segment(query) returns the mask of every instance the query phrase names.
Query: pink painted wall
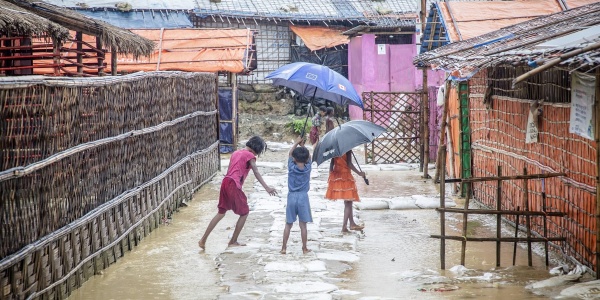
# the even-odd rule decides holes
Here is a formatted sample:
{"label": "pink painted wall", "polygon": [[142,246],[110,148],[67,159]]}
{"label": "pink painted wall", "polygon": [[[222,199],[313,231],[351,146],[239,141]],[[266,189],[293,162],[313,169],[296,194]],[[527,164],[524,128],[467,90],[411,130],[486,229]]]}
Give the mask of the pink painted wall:
{"label": "pink painted wall", "polygon": [[[385,45],[385,53],[379,54],[377,46],[375,43],[375,35],[371,34],[366,34],[359,37],[355,37],[350,40],[348,53],[349,57],[348,72],[350,81],[361,96],[363,92],[371,91],[382,92],[413,92],[421,88],[422,84],[422,72],[415,67],[412,62],[413,58],[417,55],[417,48],[415,44],[405,45]],[[428,86],[438,86],[442,84],[444,77],[443,72],[435,71],[429,71]],[[361,109],[355,106],[350,106],[349,109],[350,118],[354,120],[363,118],[363,113]]]}

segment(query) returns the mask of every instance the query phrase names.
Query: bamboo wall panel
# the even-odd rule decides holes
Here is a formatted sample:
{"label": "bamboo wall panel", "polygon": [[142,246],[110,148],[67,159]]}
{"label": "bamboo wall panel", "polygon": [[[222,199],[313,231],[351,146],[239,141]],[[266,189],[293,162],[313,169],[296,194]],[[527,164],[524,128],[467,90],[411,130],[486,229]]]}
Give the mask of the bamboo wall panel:
{"label": "bamboo wall panel", "polygon": [[183,200],[191,199],[193,191],[212,178],[219,166],[217,132],[216,75],[207,73],[151,72],[117,77],[81,78],[17,77],[0,78],[0,150],[0,299],[43,298],[62,299],[96,273],[110,265],[171,216]]}
{"label": "bamboo wall panel", "polygon": [[[449,178],[460,178],[461,176],[460,137],[460,101],[458,95],[458,87],[452,85],[449,91],[448,102],[448,117],[449,121],[447,126],[449,142],[452,146],[447,149],[453,152],[448,156],[447,161],[447,171],[449,175]],[[459,187],[455,184],[455,188]]]}
{"label": "bamboo wall panel", "polygon": [[[568,215],[564,218],[548,217],[548,237],[566,236],[567,241],[557,245],[561,252],[593,268],[595,261],[596,241],[594,216],[597,212],[595,208],[596,142],[569,133],[570,99],[564,99],[569,93],[558,92],[556,83],[547,85],[547,89],[539,88],[535,91],[537,99],[546,99],[538,124],[539,134],[538,143],[525,144],[525,133],[531,100],[493,95],[488,103],[483,103],[488,82],[495,80],[511,80],[511,76],[488,78],[485,71],[470,80],[471,93],[470,97],[473,150],[473,169],[475,177],[494,176],[498,165],[502,166],[503,174],[508,176],[521,174],[524,167],[531,173],[565,172],[568,176],[538,180],[529,180],[530,210],[542,211],[542,198],[545,193],[547,200],[547,211],[564,212]],[[523,207],[523,188],[520,181],[502,183],[502,210],[516,210],[517,206]],[[489,206],[493,206],[496,187],[494,182],[474,183],[474,197]],[[543,233],[542,217],[532,218],[532,229],[539,234]],[[550,76],[548,82],[562,78],[555,74]],[[552,97],[564,97],[558,99]]]}

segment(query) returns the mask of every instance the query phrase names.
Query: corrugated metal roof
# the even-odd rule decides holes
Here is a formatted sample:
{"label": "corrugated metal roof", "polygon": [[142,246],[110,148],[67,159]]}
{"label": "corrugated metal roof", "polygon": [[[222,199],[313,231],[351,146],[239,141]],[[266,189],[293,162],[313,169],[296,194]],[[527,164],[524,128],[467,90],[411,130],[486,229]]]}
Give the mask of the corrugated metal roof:
{"label": "corrugated metal roof", "polygon": [[126,3],[130,4],[132,10],[146,10],[150,9],[155,10],[191,10],[196,8],[196,0],[43,0],[43,2],[49,3],[58,6],[72,8],[115,8],[118,3]]}
{"label": "corrugated metal roof", "polygon": [[[570,35],[574,35],[592,26],[600,25],[600,2],[538,18],[511,26],[474,38],[450,44],[429,52],[422,53],[414,59],[414,63],[419,66],[428,66],[453,72],[453,76],[457,79],[467,79],[481,69],[486,67],[504,64],[537,66],[568,52],[586,47],[600,40],[597,36],[590,35],[587,39],[580,39],[576,45],[559,46],[552,48],[541,49],[536,47],[546,42]],[[590,69],[600,65],[600,50],[596,49],[572,57],[561,62],[559,66],[566,68]]]}
{"label": "corrugated metal roof", "polygon": [[257,18],[282,20],[313,21],[360,21],[369,20],[375,22],[379,25],[390,24],[396,24],[404,15],[417,13],[419,9],[420,0],[390,0],[378,1],[356,0],[259,0],[223,0],[217,3],[206,0],[196,0],[198,8],[194,10],[198,16],[215,16],[229,18]]}
{"label": "corrugated metal roof", "polygon": [[76,10],[80,13],[96,19],[104,21],[112,25],[123,28],[132,29],[182,28],[192,28],[193,26],[189,18],[187,13],[179,11],[134,11],[128,12],[97,10]]}

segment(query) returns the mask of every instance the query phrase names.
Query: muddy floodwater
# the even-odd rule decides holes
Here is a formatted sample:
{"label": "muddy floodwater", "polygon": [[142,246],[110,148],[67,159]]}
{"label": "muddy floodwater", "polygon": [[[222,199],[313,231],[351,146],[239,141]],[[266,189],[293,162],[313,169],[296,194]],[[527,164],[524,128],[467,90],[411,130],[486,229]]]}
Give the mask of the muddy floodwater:
{"label": "muddy floodwater", "polygon": [[[199,251],[197,242],[216,210],[221,173],[199,190],[189,204],[174,215],[169,225],[158,228],[138,246],[101,274],[94,277],[73,293],[70,299],[345,299],[549,299],[560,291],[549,289],[534,294],[524,288],[529,283],[551,277],[545,267],[543,257],[534,254],[534,267],[527,267],[527,253],[522,246],[517,247],[516,266],[512,266],[513,243],[503,243],[500,268],[495,267],[495,243],[467,243],[466,266],[460,269],[460,241],[446,241],[446,270],[440,270],[440,240],[430,238],[430,234],[439,234],[439,214],[433,209],[393,209],[354,210],[360,222],[365,224],[364,232],[340,233],[343,204],[322,199],[326,189],[327,172],[326,165],[313,171],[310,196],[314,222],[308,225],[310,254],[302,255],[297,222],[292,230],[287,255],[279,254],[285,217],[286,185],[285,161],[287,150],[283,144],[280,149],[267,155],[259,160],[261,172],[268,184],[278,189],[279,197],[269,197],[251,175],[244,186],[252,211],[239,239],[248,246],[227,248],[227,242],[238,217],[229,212],[209,237],[206,251]],[[384,168],[366,166],[371,185],[359,182],[359,193],[364,202],[375,199],[418,196],[424,199],[439,199],[439,192],[434,184],[423,180],[414,165]],[[495,237],[495,220],[474,216],[469,223],[469,235]],[[462,227],[462,215],[447,215],[447,232],[457,235]],[[515,233],[508,227],[503,229],[503,235],[510,236]],[[453,199],[457,206],[462,207],[461,199]]]}

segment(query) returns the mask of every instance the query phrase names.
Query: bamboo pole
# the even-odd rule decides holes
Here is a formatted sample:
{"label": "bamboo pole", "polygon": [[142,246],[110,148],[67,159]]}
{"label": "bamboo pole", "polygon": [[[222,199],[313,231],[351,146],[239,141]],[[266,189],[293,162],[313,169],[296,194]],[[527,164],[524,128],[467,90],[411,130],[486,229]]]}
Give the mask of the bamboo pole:
{"label": "bamboo pole", "polygon": [[463,211],[463,229],[462,233],[465,238],[462,242],[461,245],[461,265],[465,266],[466,246],[467,241],[466,239],[467,235],[468,223],[468,216],[470,197],[469,189],[471,185],[472,184],[468,183],[467,182],[466,187],[467,192]]}
{"label": "bamboo pole", "polygon": [[238,94],[237,73],[231,73],[231,77],[232,99],[232,139],[234,146],[233,145],[234,150],[237,150],[238,138],[238,101]]}
{"label": "bamboo pole", "polygon": [[450,82],[448,79],[445,83],[444,108],[443,106],[442,122],[440,130],[439,145],[438,149],[436,165],[436,171],[434,177],[434,182],[438,183],[440,176],[440,168],[441,164],[440,162],[442,154],[441,151],[441,146],[445,144],[445,139],[447,123],[448,110],[449,94]]}
{"label": "bamboo pole", "polygon": [[590,45],[586,47],[569,52],[563,54],[558,57],[553,59],[546,62],[542,65],[526,73],[519,76],[513,80],[512,85],[513,88],[518,83],[534,75],[549,69],[563,61],[567,59],[578,55],[584,53],[600,48],[600,41]]}
{"label": "bamboo pole", "polygon": [[[525,216],[526,220],[527,240],[528,262],[528,266],[532,266],[532,260],[531,237],[531,217],[528,215]],[[528,181],[526,178],[523,183],[524,191],[524,207],[525,211],[529,211],[529,200]],[[527,168],[524,168],[523,172],[525,176],[526,174],[527,176]]]}
{"label": "bamboo pole", "polygon": [[441,144],[440,148],[443,148],[441,153],[442,162],[441,160],[441,165],[444,171],[441,173],[440,194],[440,208],[443,208],[440,212],[440,233],[442,237],[440,243],[440,256],[441,270],[445,269],[445,240],[442,236],[445,236],[445,181],[446,173],[445,175],[446,146]]}
{"label": "bamboo pole", "polygon": [[[101,50],[102,54],[99,54],[97,59],[98,63],[98,76],[103,76],[105,75],[104,70],[104,51],[102,51]],[[99,48],[97,49],[102,50],[103,46],[103,45],[102,41],[100,37],[96,37],[96,48]]]}
{"label": "bamboo pole", "polygon": [[595,84],[596,88],[595,93],[595,128],[596,150],[596,211],[595,213],[596,223],[596,279],[600,279],[600,121],[598,120],[600,117],[600,69],[596,69],[596,73]]}
{"label": "bamboo pole", "polygon": [[[546,180],[542,179],[542,212],[544,213],[543,217],[544,237],[548,236],[547,218],[546,205],[546,200],[545,185],[545,181]],[[545,263],[546,267],[549,267],[548,243],[547,240],[544,244],[545,259]]]}
{"label": "bamboo pole", "polygon": [[116,76],[117,74],[117,53],[116,46],[113,46],[111,50],[111,74],[112,76]]}
{"label": "bamboo pole", "polygon": [[[517,238],[518,238],[519,219],[519,215],[516,215],[515,226],[515,233],[514,237]],[[513,266],[515,266],[516,262],[516,256],[517,246],[517,242],[515,242],[513,246]],[[517,206],[517,212],[521,209],[519,208],[521,207]]]}
{"label": "bamboo pole", "polygon": [[77,67],[77,72],[78,74],[82,74],[83,72],[82,63],[83,65],[82,53],[81,55],[83,49],[82,40],[82,35],[83,35],[81,31],[77,31],[76,34],[75,38],[77,43],[77,63],[79,64]]}
{"label": "bamboo pole", "polygon": [[[543,216],[545,215],[553,217],[562,217],[567,214],[563,212],[545,212],[547,213],[536,211],[526,211],[520,210],[516,211],[512,210],[500,210],[478,209],[470,209],[469,214],[493,215],[497,214],[504,215],[519,215],[523,216],[527,215],[532,216]],[[436,208],[437,211],[443,211],[447,213],[463,213],[465,209],[459,208]]]}
{"label": "bamboo pole", "polygon": [[450,182],[454,183],[459,182],[480,182],[484,181],[511,180],[535,179],[539,179],[566,176],[566,173],[543,173],[541,174],[520,175],[508,176],[503,176],[499,177],[495,176],[489,177],[479,177],[451,179],[447,179],[446,182]]}
{"label": "bamboo pole", "polygon": [[[501,237],[501,216],[502,215],[498,214],[496,220],[497,218],[496,238],[497,236],[496,249],[496,266],[500,266],[501,261],[500,263],[501,243],[500,241]],[[496,200],[496,207],[499,212],[501,209],[502,187],[502,180],[500,179],[497,181]],[[502,171],[502,167],[499,165],[497,168],[498,179],[499,178],[501,178]]]}
{"label": "bamboo pole", "polygon": [[428,87],[428,83],[427,72],[428,68],[423,68],[423,92],[422,96],[423,114],[423,145],[424,149],[423,160],[423,178],[430,178],[430,175],[428,173],[430,139],[429,136],[430,131],[429,128],[429,110]]}
{"label": "bamboo pole", "polygon": [[466,239],[469,242],[512,242],[510,243],[517,242],[545,242],[546,240],[551,241],[564,241],[567,239],[564,237],[552,237],[546,238],[542,237],[538,238],[526,238],[516,237],[518,238],[510,237],[503,237],[499,239],[495,237],[470,237],[441,235],[430,235],[431,238],[434,238],[450,240],[462,241]]}

